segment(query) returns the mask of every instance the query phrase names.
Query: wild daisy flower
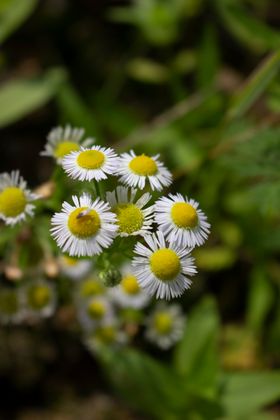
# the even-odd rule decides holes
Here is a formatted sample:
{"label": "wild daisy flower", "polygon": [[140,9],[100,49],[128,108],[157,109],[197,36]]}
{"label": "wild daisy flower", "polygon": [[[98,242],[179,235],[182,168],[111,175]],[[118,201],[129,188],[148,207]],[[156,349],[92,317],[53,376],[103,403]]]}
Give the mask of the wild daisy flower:
{"label": "wild daisy flower", "polygon": [[150,296],[145,291],[141,289],[138,283],[137,277],[133,274],[132,267],[128,264],[122,268],[122,277],[121,281],[119,285],[111,289],[110,293],[113,300],[115,302],[122,307],[129,308],[140,309],[144,307],[148,304],[150,300]]}
{"label": "wild daisy flower", "polygon": [[115,174],[118,167],[118,159],[117,155],[113,149],[99,146],[94,146],[90,148],[81,147],[79,151],[74,151],[65,156],[62,161],[62,167],[70,177],[82,181],[89,181],[94,180],[98,181],[106,179],[108,175]]}
{"label": "wild daisy flower", "polygon": [[115,225],[116,217],[113,213],[109,211],[109,205],[98,198],[93,201],[89,194],[83,194],[80,198],[76,196],[72,196],[74,206],[66,202],[63,203],[61,212],[55,214],[52,218],[51,222],[53,226],[51,230],[52,235],[63,252],[68,252],[70,256],[91,256],[100,254],[102,249],[110,246],[116,234],[117,226]]}
{"label": "wild daisy flower", "polygon": [[61,127],[56,127],[51,130],[47,137],[47,142],[45,146],[45,150],[41,152],[41,156],[45,156],[54,157],[60,165],[63,157],[71,152],[79,150],[81,146],[85,147],[89,146],[94,143],[94,139],[90,138],[86,139],[82,142],[82,138],[84,134],[84,128],[73,128],[67,124],[65,128]]}
{"label": "wild daisy flower", "polygon": [[84,259],[80,259],[67,256],[68,255],[64,255],[59,258],[59,264],[61,273],[67,277],[74,280],[79,280],[83,278],[88,275],[93,266],[92,261]]}
{"label": "wild daisy flower", "polygon": [[7,173],[0,174],[0,219],[4,220],[5,223],[9,225],[14,225],[19,222],[25,220],[27,215],[33,216],[33,211],[35,207],[31,202],[39,198],[36,194],[31,193],[31,191],[26,188],[26,182],[20,175],[19,171],[12,171],[11,174]]}
{"label": "wild daisy flower", "polygon": [[85,339],[85,344],[89,350],[94,352],[101,350],[103,346],[117,347],[126,344],[128,340],[128,336],[125,332],[121,330],[119,323],[115,321],[111,321],[101,325],[96,328],[92,331],[90,333]]}
{"label": "wild daisy flower", "polygon": [[105,294],[106,289],[105,287],[97,277],[91,277],[84,280],[80,283],[79,282],[78,297],[79,299],[83,300],[87,299],[91,297],[103,295]]}
{"label": "wild daisy flower", "polygon": [[80,305],[78,312],[78,318],[83,328],[88,330],[105,323],[111,322],[114,318],[114,314],[112,305],[108,298],[104,296],[95,296],[90,298],[82,305]]}
{"label": "wild daisy flower", "polygon": [[183,334],[185,322],[185,318],[179,305],[166,305],[162,304],[157,305],[153,313],[148,318],[146,323],[147,329],[145,334],[147,339],[155,344],[162,349],[166,350],[179,341]]}
{"label": "wild daisy flower", "polygon": [[159,154],[151,157],[144,154],[140,155],[136,155],[133,150],[128,153],[123,153],[120,157],[120,163],[118,171],[119,175],[121,176],[120,181],[124,184],[141,189],[144,189],[146,183],[149,183],[152,190],[161,191],[164,187],[168,187],[172,181],[172,176],[171,174],[159,159]]}
{"label": "wild daisy flower", "polygon": [[153,219],[153,211],[154,207],[152,206],[144,208],[151,199],[151,195],[148,193],[143,194],[136,202],[135,198],[137,191],[136,189],[129,189],[125,187],[118,186],[115,191],[107,192],[106,198],[117,217],[118,233],[119,235],[124,237],[132,235],[141,235],[143,236],[149,232],[152,227]]}
{"label": "wild daisy flower", "polygon": [[195,275],[196,271],[193,258],[189,256],[190,249],[180,247],[176,242],[171,243],[167,243],[161,231],[144,238],[148,246],[146,246],[138,242],[135,247],[135,253],[139,255],[133,259],[132,264],[134,272],[138,279],[139,285],[145,289],[151,295],[156,295],[156,297],[161,299],[165,298],[168,299],[180,296],[184,291],[190,287],[191,281],[187,276]]}
{"label": "wild daisy flower", "polygon": [[155,219],[158,224],[160,229],[169,242],[173,243],[174,242],[183,247],[187,247],[191,248],[202,245],[208,237],[210,225],[207,221],[207,218],[204,213],[200,210],[196,201],[192,199],[185,198],[180,194],[173,195],[169,193],[169,196],[160,198],[155,205],[155,213],[156,211]]}
{"label": "wild daisy flower", "polygon": [[4,324],[11,324],[9,323],[15,324],[19,323],[23,320],[24,316],[24,312],[22,304],[21,294],[19,289],[15,288],[1,287],[0,292],[0,322]]}
{"label": "wild daisy flower", "polygon": [[56,299],[55,292],[53,286],[49,283],[43,280],[38,280],[27,285],[24,290],[24,297],[25,307],[27,314],[32,316],[49,317],[54,313],[56,305]]}

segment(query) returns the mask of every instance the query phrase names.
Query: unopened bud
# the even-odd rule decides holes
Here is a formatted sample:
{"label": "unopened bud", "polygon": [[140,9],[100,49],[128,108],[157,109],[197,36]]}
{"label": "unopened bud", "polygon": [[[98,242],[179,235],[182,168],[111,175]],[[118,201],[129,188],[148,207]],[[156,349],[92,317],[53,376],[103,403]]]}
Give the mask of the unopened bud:
{"label": "unopened bud", "polygon": [[113,287],[119,284],[121,280],[122,277],[120,272],[118,269],[114,268],[109,268],[102,271],[101,271],[99,275],[100,279],[106,287]]}

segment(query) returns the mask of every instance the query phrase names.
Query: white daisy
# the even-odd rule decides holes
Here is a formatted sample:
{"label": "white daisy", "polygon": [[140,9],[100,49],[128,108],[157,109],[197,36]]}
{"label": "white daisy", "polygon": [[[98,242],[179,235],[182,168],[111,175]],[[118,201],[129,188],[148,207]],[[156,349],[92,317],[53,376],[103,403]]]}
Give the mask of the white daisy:
{"label": "white daisy", "polygon": [[71,178],[80,180],[81,181],[89,181],[93,180],[99,181],[107,178],[107,175],[115,174],[118,167],[119,158],[113,149],[99,146],[94,146],[90,148],[81,147],[78,151],[74,151],[65,156],[62,161],[62,167]]}
{"label": "white daisy", "polygon": [[159,155],[157,155],[150,157],[144,154],[140,155],[136,155],[133,150],[128,153],[123,153],[120,157],[120,162],[118,172],[121,177],[120,180],[123,184],[144,189],[146,183],[149,183],[152,190],[161,191],[164,187],[168,187],[172,182],[172,175],[163,164],[163,163],[158,160]]}
{"label": "white daisy", "polygon": [[94,143],[94,139],[88,138],[83,141],[82,140],[84,133],[84,128],[73,128],[67,124],[65,128],[61,127],[56,127],[51,130],[47,137],[47,142],[45,146],[45,150],[40,153],[41,156],[45,156],[54,157],[60,165],[63,157],[73,151],[79,150],[81,146],[86,147],[91,145]]}
{"label": "white daisy", "polygon": [[184,197],[179,193],[175,195],[169,194],[169,196],[160,198],[156,203],[155,208],[156,214],[155,219],[159,226],[159,228],[163,233],[169,242],[173,243],[174,242],[183,247],[187,247],[191,248],[202,245],[208,237],[210,225],[207,221],[207,218],[203,212],[198,208],[198,204],[195,200]]}
{"label": "white daisy", "polygon": [[152,227],[154,206],[144,208],[152,197],[149,193],[143,194],[136,202],[135,198],[137,191],[136,189],[129,189],[125,187],[118,186],[115,191],[107,192],[106,198],[117,217],[118,233],[119,235],[124,237],[132,235],[141,235],[143,236],[149,233]]}
{"label": "white daisy", "polygon": [[102,249],[110,246],[116,234],[117,227],[115,223],[117,218],[113,213],[109,211],[109,205],[98,198],[93,201],[89,194],[84,194],[79,198],[73,195],[74,206],[66,202],[63,203],[61,212],[55,214],[52,218],[51,222],[53,226],[51,230],[52,235],[63,252],[67,252],[71,256],[91,256],[100,254]]}
{"label": "white daisy", "polygon": [[83,329],[89,330],[106,323],[111,323],[115,316],[112,305],[108,298],[99,295],[99,296],[90,297],[86,302],[79,306],[78,311],[78,318]]}
{"label": "white daisy", "polygon": [[99,296],[101,296],[105,294],[107,290],[98,277],[94,276],[85,279],[80,282],[79,283],[78,288],[76,296],[77,296],[77,300],[82,302],[82,303],[92,297]]}
{"label": "white daisy", "polygon": [[89,335],[85,337],[84,341],[86,346],[90,351],[95,352],[102,351],[104,346],[117,347],[124,345],[128,342],[128,336],[120,327],[119,323],[115,319],[114,321],[108,322],[99,326],[91,331]]}
{"label": "white daisy", "polygon": [[31,202],[39,198],[36,194],[33,194],[30,190],[26,188],[26,182],[20,175],[19,171],[12,171],[11,174],[6,173],[0,174],[0,219],[4,220],[6,224],[13,225],[26,219],[26,215],[33,216],[33,211],[35,207]]}
{"label": "white daisy", "polygon": [[161,303],[157,305],[154,311],[148,318],[146,322],[147,329],[145,335],[147,339],[155,344],[160,348],[165,350],[169,348],[182,338],[184,331],[186,321],[181,309],[180,305],[165,305]]}
{"label": "white daisy", "polygon": [[20,288],[0,287],[0,322],[3,324],[17,324],[21,322],[24,318],[25,314],[23,306],[21,297]]}
{"label": "white daisy", "polygon": [[54,313],[56,305],[56,297],[53,285],[43,280],[37,280],[26,285],[23,290],[23,294],[24,304],[27,315],[34,316],[46,317],[50,317]]}
{"label": "white daisy", "polygon": [[92,260],[74,258],[66,255],[62,255],[64,256],[60,256],[59,261],[60,270],[62,274],[69,278],[73,280],[79,280],[83,278],[88,275],[91,270],[93,266]]}
{"label": "white daisy", "polygon": [[165,240],[163,235],[160,231],[155,234],[144,237],[148,247],[138,242],[135,247],[135,253],[141,256],[134,258],[132,262],[134,272],[138,279],[139,285],[145,289],[151,295],[156,295],[157,298],[164,299],[168,299],[180,296],[184,291],[190,287],[191,282],[187,275],[191,276],[195,274],[196,270],[193,258],[189,256],[191,249],[182,248],[175,243],[168,244]]}
{"label": "white daisy", "polygon": [[144,307],[148,304],[150,300],[150,296],[146,292],[146,291],[141,289],[139,285],[136,276],[133,274],[132,267],[128,264],[121,269],[122,275],[122,279],[119,285],[111,289],[110,292],[112,298],[118,305],[122,307],[129,308],[140,309]]}

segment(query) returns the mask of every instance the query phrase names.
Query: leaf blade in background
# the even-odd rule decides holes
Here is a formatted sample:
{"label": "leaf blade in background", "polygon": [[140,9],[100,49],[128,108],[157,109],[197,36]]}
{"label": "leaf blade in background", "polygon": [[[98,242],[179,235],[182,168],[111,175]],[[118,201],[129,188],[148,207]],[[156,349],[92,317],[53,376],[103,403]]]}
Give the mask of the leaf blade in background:
{"label": "leaf blade in background", "polygon": [[222,399],[225,408],[228,415],[234,418],[247,418],[246,416],[250,414],[257,413],[258,411],[266,406],[275,402],[280,398],[280,371],[275,371],[273,372],[246,372],[226,374],[225,377],[225,387]]}
{"label": "leaf blade in background", "polygon": [[189,316],[186,327],[185,333],[181,341],[176,347],[174,357],[174,364],[177,371],[184,379],[188,386],[199,391],[203,395],[211,397],[215,395],[219,371],[218,350],[218,337],[219,319],[216,304],[214,299],[210,297],[206,297],[198,305]]}
{"label": "leaf blade in background", "polygon": [[233,96],[231,105],[227,113],[226,117],[229,119],[238,118],[245,114],[246,112],[258,98],[265,90],[269,84],[279,72],[280,68],[280,49],[274,53],[267,57],[245,83],[245,86],[238,92]]}
{"label": "leaf blade in background", "polygon": [[0,107],[1,111],[0,116],[0,127],[3,127],[12,123],[24,117],[31,112],[42,106],[50,100],[57,92],[63,81],[66,77],[66,74],[63,69],[58,68],[56,69],[51,69],[42,76],[30,79],[18,79],[10,81],[0,87]]}
{"label": "leaf blade in background", "polygon": [[32,13],[38,3],[38,0],[11,0],[0,5],[0,44],[4,42]]}

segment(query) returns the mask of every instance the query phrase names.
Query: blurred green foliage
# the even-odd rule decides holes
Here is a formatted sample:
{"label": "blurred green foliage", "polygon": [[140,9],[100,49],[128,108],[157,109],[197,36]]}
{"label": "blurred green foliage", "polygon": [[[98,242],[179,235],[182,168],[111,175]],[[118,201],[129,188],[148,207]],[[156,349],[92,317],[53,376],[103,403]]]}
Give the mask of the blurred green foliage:
{"label": "blurred green foliage", "polygon": [[[207,247],[196,252],[197,263],[200,273],[184,303],[189,308],[196,301],[187,321],[185,336],[172,355],[167,355],[163,362],[148,349],[125,349],[118,352],[106,350],[100,355],[100,361],[119,395],[137,410],[153,418],[166,419],[275,419],[279,417],[279,408],[263,411],[280,398],[280,376],[279,369],[280,327],[280,222],[279,121],[280,99],[280,57],[279,4],[278,0],[138,0],[98,5],[93,2],[39,2],[31,0],[0,0],[0,68],[1,74],[0,97],[0,127],[7,130],[12,125],[19,129],[25,117],[31,126],[40,108],[48,109],[43,125],[69,122],[85,128],[88,135],[96,136],[99,143],[111,143],[119,150],[133,148],[150,153],[161,153],[174,173],[176,189],[199,200],[212,223],[212,236]],[[1,226],[0,247],[3,256],[11,251],[5,244],[18,234]],[[48,233],[48,217],[36,228],[41,242]],[[55,210],[63,191],[58,191],[46,205],[47,211]],[[16,60],[11,53],[13,48],[21,52]],[[207,292],[214,294],[213,298],[201,298]],[[229,335],[226,324],[235,324]],[[28,256],[22,255],[22,265],[28,260]],[[37,35],[35,46],[29,46]]]}

